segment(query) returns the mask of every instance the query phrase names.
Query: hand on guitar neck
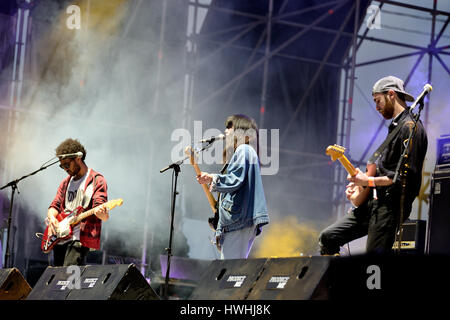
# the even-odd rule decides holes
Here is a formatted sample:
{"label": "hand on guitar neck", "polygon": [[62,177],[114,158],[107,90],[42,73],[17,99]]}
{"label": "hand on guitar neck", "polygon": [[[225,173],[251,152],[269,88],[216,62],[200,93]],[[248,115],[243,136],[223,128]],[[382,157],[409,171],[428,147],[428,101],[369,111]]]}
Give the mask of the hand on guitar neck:
{"label": "hand on guitar neck", "polygon": [[196,174],[197,180],[202,187],[210,206],[214,216],[208,219],[209,224],[214,231],[217,226],[218,217],[217,206],[217,202],[210,190],[211,186],[209,188],[208,185],[213,181],[213,176],[205,172],[201,172],[196,161],[195,154],[194,150],[189,146],[185,148],[185,153],[189,156],[191,165],[193,166]]}
{"label": "hand on guitar neck", "polygon": [[[196,177],[199,184],[204,184],[209,185],[211,184],[213,180],[213,176],[212,175],[207,173],[208,172],[202,172]],[[211,192],[211,187],[209,189]]]}
{"label": "hand on guitar neck", "polygon": [[108,220],[109,216],[107,207],[103,205],[99,205],[101,206],[97,206],[94,210],[94,214],[101,220],[104,221]]}
{"label": "hand on guitar neck", "polygon": [[352,202],[353,205],[357,207],[363,203],[367,200],[369,194],[370,188],[367,188],[369,179],[369,177],[374,177],[376,173],[376,164],[368,164],[366,173],[363,173],[359,168],[355,168],[345,156],[344,154],[345,148],[338,145],[334,145],[330,146],[326,149],[326,154],[330,156],[332,161],[339,160],[348,173],[347,178],[350,182],[346,187],[345,193],[348,200]]}
{"label": "hand on guitar neck", "polygon": [[[347,174],[347,180],[354,184],[355,186],[364,187],[368,186],[369,184],[369,177],[368,173],[366,172],[367,173],[362,172],[359,168],[355,168],[356,172],[356,174],[354,175]],[[372,173],[370,176],[373,176]],[[373,171],[371,170],[367,169],[370,171]]]}

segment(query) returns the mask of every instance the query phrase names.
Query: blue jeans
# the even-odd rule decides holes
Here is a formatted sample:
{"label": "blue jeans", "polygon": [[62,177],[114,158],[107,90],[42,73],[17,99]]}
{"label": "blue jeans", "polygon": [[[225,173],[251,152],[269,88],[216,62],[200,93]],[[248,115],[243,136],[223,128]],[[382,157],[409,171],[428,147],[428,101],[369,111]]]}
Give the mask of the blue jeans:
{"label": "blue jeans", "polygon": [[220,239],[221,245],[221,260],[228,259],[246,259],[249,254],[255,239],[257,230],[257,227],[255,225],[242,229],[222,234]]}

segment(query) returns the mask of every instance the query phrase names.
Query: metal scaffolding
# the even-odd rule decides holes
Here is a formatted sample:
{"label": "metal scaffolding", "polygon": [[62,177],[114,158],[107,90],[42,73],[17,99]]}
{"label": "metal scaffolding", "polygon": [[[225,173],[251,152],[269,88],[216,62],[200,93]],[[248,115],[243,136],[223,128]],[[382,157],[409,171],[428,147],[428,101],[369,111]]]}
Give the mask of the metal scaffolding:
{"label": "metal scaffolding", "polygon": [[[338,144],[349,147],[352,121],[352,112],[354,93],[355,88],[361,90],[356,85],[354,76],[356,68],[373,64],[380,64],[384,62],[408,58],[414,56],[418,56],[406,79],[404,81],[406,87],[425,56],[428,55],[428,67],[427,82],[432,83],[433,60],[437,60],[450,76],[450,69],[440,57],[441,54],[448,55],[450,54],[447,50],[450,46],[446,45],[439,46],[439,43],[450,21],[450,12],[437,10],[437,0],[433,2],[433,9],[404,3],[398,1],[380,0],[372,1],[378,3],[379,13],[385,5],[391,5],[397,7],[410,9],[419,12],[430,13],[432,22],[430,33],[430,41],[422,46],[414,45],[405,42],[395,41],[374,37],[368,37],[369,28],[368,25],[362,35],[357,35],[356,30],[353,37],[358,38],[358,42],[354,47],[352,54],[347,58],[343,66],[344,80],[344,90],[342,102],[342,128],[341,132],[338,136]],[[360,48],[364,41],[372,41],[389,46],[395,46],[413,50],[406,54],[396,55],[364,62],[356,63],[356,57],[358,49]],[[368,155],[377,137],[385,126],[385,120],[382,119],[374,135],[370,140],[360,158],[354,161],[357,165],[365,165]],[[337,184],[336,202],[341,209],[337,212],[344,213],[346,205],[345,201],[340,203],[337,200],[343,192],[343,184]],[[425,104],[424,124],[425,128],[429,122],[429,107],[431,95]],[[436,30],[436,23],[439,16],[445,17],[445,23],[437,33]],[[346,174],[340,166],[338,169],[338,181],[345,181]],[[418,200],[427,202],[427,197],[423,193],[424,189]],[[418,212],[418,219],[421,219],[421,212]],[[421,18],[416,16],[410,15],[414,18]],[[418,209],[421,210],[421,202]]]}
{"label": "metal scaffolding", "polygon": [[[197,16],[199,8],[216,11],[225,14],[248,18],[251,22],[204,34],[194,33],[188,39],[192,44],[192,48],[197,48],[197,43],[204,42],[214,43],[211,37],[229,32],[235,32],[229,40],[222,43],[217,43],[218,47],[198,62],[196,56],[197,51],[189,51],[192,61],[196,61],[195,65],[188,65],[188,87],[193,88],[194,76],[200,64],[208,63],[210,58],[226,48],[230,48],[248,51],[250,54],[244,68],[235,76],[212,93],[206,93],[195,105],[199,108],[206,105],[228,89],[230,93],[226,99],[231,102],[243,78],[259,67],[263,69],[259,111],[259,128],[263,127],[265,123],[264,115],[271,106],[267,105],[268,67],[269,63],[276,63],[274,57],[316,64],[318,68],[316,73],[301,97],[297,105],[293,105],[287,92],[288,85],[281,70],[279,75],[284,98],[287,106],[293,114],[280,138],[280,145],[285,141],[289,132],[297,126],[296,120],[299,116],[307,98],[319,77],[325,67],[339,68],[351,73],[351,78],[354,79],[354,68],[357,48],[355,44],[359,39],[358,48],[364,39],[357,34],[363,17],[359,14],[361,7],[361,0],[353,1],[340,0],[322,3],[296,11],[285,12],[289,0],[284,0],[280,7],[279,12],[275,15],[273,11],[273,1],[267,1],[267,15],[262,15],[219,7],[212,4],[202,4],[197,0],[191,0],[189,4],[194,10],[194,22],[198,22]],[[334,36],[322,60],[300,55],[287,54],[282,51],[310,31],[316,31]],[[329,60],[338,41],[344,37],[350,38],[353,43],[352,58],[346,64],[338,64]],[[294,35],[275,48],[271,47],[271,33],[272,27],[277,24],[300,29]],[[323,21],[346,4],[351,4],[351,10],[346,11],[345,17],[337,30],[320,26]],[[264,27],[254,47],[248,47],[237,44],[238,40],[245,36],[252,30],[262,24]],[[280,152],[293,155],[302,155],[316,159],[315,166],[319,160],[321,165],[326,166],[329,162],[324,160],[323,154],[310,153],[288,148],[280,148]],[[320,10],[320,16],[310,24],[306,24],[292,21],[286,19],[294,16]],[[341,177],[335,181],[335,198],[334,202],[338,205],[342,202],[342,189],[337,185],[343,183]],[[354,30],[351,34],[343,30],[353,15]],[[193,110],[192,92],[186,104],[189,111]],[[351,108],[347,108],[346,117],[351,118]],[[350,137],[350,127],[348,127],[346,136]],[[255,58],[257,54],[264,55],[257,60]],[[353,96],[353,82],[350,87]],[[260,50],[264,43],[264,51]],[[199,29],[195,25],[194,30]]]}
{"label": "metal scaffolding", "polygon": [[[340,130],[335,141],[348,149],[350,145],[354,95],[356,90],[360,90],[355,81],[355,74],[356,68],[414,56],[418,56],[417,60],[405,81],[406,86],[425,55],[428,55],[428,82],[432,83],[433,60],[436,60],[450,74],[449,68],[440,57],[441,53],[449,56],[448,45],[438,45],[440,40],[448,25],[450,18],[450,13],[445,11],[437,10],[437,1],[433,1],[433,9],[404,3],[399,1],[375,0],[368,4],[377,4],[379,11],[387,5],[415,10],[419,12],[429,13],[432,18],[432,24],[429,43],[419,46],[400,41],[394,41],[378,37],[372,37],[368,36],[370,29],[368,24],[364,29],[360,29],[362,18],[359,13],[361,9],[361,0],[355,0],[351,10],[345,19],[349,19],[354,13],[354,32],[346,32],[342,29],[336,30],[318,26],[319,22],[326,17],[326,13],[309,25],[285,20],[286,17],[290,17],[310,11],[326,8],[333,12],[347,1],[333,1],[324,3],[294,12],[283,12],[289,0],[284,1],[278,14],[274,17],[272,0],[268,2],[267,15],[263,16],[219,7],[212,4],[202,4],[197,0],[191,0],[189,4],[197,14],[199,8],[218,11],[225,14],[235,15],[253,19],[255,21],[207,34],[211,36],[220,33],[235,32],[235,36],[225,43],[220,43],[217,49],[199,63],[207,63],[209,57],[228,47],[250,51],[251,55],[242,71],[214,92],[208,94],[195,105],[200,107],[206,104],[223,92],[231,88],[228,99],[231,100],[242,79],[256,68],[263,67],[263,75],[261,93],[260,116],[259,123],[261,127],[264,123],[264,111],[271,107],[266,104],[267,88],[267,67],[272,57],[277,57],[319,64],[318,75],[324,66],[340,68],[343,75],[342,92],[340,100]],[[312,30],[336,36],[322,60],[282,53],[283,49],[306,33]],[[377,42],[381,45],[402,47],[413,50],[409,53],[357,63],[358,50],[365,41]],[[347,202],[343,194],[347,174],[340,166],[336,166],[333,197],[334,215],[338,216],[346,210]],[[275,49],[270,48],[271,32],[273,24],[279,24],[297,27],[301,29],[297,34]],[[335,43],[341,37],[351,38],[352,45],[348,49],[347,57],[341,65],[327,61],[334,47]],[[281,137],[281,142],[285,139],[291,127],[295,126],[298,116],[306,97],[313,86],[318,77],[315,77],[294,109],[286,94],[287,105],[294,110],[294,114],[291,118],[284,133]],[[236,44],[236,41],[261,24],[266,25],[255,47],[251,48]],[[384,119],[378,127],[375,134],[370,140],[360,159],[353,161],[357,165],[364,165],[369,152],[381,130],[385,125]],[[195,33],[188,38],[195,48],[198,41],[211,41],[207,36]],[[265,40],[264,58],[254,61],[255,56]],[[440,30],[436,31],[436,19],[440,16],[446,19],[444,24]],[[191,68],[187,68],[193,73],[188,75],[190,88],[194,78],[193,74],[198,67],[198,63]],[[425,110],[424,125],[428,124],[428,99]],[[283,149],[279,151],[295,154],[300,152],[294,149]],[[192,110],[192,94],[187,104],[187,110]],[[280,75],[281,83],[286,86],[282,75]],[[343,20],[342,27],[346,24],[347,20]],[[314,158],[319,154],[309,154]],[[194,51],[189,53],[196,55]]]}
{"label": "metal scaffolding", "polygon": [[[14,56],[11,79],[9,99],[9,107],[1,108],[7,110],[7,133],[5,139],[5,147],[9,149],[12,145],[12,138],[17,128],[17,120],[19,113],[14,109],[20,108],[23,88],[25,62],[26,60],[27,46],[30,34],[30,8],[33,0],[25,0],[19,7],[17,11],[15,31]],[[12,232],[13,228],[14,219],[17,215],[18,211],[18,206],[13,206],[7,220],[7,228],[3,235],[2,242],[6,242],[6,247],[4,252],[4,263],[7,268],[13,266],[14,256],[13,246],[14,242],[15,232]],[[6,177],[6,181],[11,179],[14,168],[14,162],[8,162],[4,164],[3,177]],[[17,185],[11,185],[11,203],[17,188]],[[0,259],[3,259],[3,255]]]}

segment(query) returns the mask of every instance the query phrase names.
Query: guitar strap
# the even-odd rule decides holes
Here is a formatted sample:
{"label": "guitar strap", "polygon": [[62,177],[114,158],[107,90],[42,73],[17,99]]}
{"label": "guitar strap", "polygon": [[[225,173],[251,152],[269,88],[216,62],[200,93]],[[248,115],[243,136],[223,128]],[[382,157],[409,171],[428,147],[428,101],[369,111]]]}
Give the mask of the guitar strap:
{"label": "guitar strap", "polygon": [[226,163],[222,168],[220,171],[221,174],[224,174],[226,172],[228,165],[228,163]]}
{"label": "guitar strap", "polygon": [[391,131],[384,141],[368,160],[368,164],[372,164],[376,162],[384,150],[388,145],[394,138],[400,130],[403,125],[403,122],[399,122],[395,129]]}
{"label": "guitar strap", "polygon": [[[395,129],[391,131],[384,141],[373,154],[369,159],[367,163],[370,164],[375,164],[378,159],[381,155],[384,150],[394,138],[398,133],[403,125],[403,124],[404,123],[399,121]],[[374,199],[378,199],[376,189],[377,188],[373,188],[373,197]]]}

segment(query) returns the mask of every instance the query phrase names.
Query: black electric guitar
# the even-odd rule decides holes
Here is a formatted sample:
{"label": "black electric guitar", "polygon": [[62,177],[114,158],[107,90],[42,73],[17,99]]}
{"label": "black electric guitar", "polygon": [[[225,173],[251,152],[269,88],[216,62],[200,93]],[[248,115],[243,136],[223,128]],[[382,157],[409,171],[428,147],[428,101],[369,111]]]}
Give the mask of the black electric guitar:
{"label": "black electric guitar", "polygon": [[[209,190],[209,186],[205,184],[201,184],[202,187],[207,199],[211,209],[213,213],[213,216],[208,218],[208,222],[211,228],[215,231],[217,227],[218,221],[218,210],[217,201]],[[185,154],[189,156],[191,165],[194,167],[195,172],[197,176],[201,174],[201,172],[196,161],[194,152],[190,146],[188,146],[185,150]]]}

